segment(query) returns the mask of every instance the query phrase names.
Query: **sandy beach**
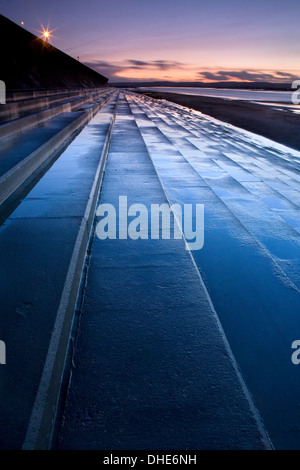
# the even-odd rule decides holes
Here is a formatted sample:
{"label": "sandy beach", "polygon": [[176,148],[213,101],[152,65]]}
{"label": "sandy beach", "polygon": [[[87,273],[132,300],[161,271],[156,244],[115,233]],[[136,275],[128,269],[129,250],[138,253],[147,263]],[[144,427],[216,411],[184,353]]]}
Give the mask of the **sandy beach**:
{"label": "sandy beach", "polygon": [[188,95],[165,92],[143,92],[152,98],[165,99],[184,106],[189,107],[220,120],[225,122],[271,139],[279,143],[300,151],[300,115],[294,114],[292,112],[273,109],[272,107],[244,101],[240,100],[229,100],[220,98]]}

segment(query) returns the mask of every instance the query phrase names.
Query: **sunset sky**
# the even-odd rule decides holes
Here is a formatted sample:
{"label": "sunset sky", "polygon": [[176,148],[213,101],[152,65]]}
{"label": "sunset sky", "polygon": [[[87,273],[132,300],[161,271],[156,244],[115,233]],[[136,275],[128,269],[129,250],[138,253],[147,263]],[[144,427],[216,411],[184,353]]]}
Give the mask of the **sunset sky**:
{"label": "sunset sky", "polygon": [[24,22],[24,28],[38,35],[42,24],[53,31],[52,44],[73,57],[79,56],[81,61],[108,77],[113,82],[129,80],[208,81],[241,80],[290,81],[300,77],[299,28],[300,4],[299,0],[184,0],[152,0],[148,2],[144,0],[50,0],[1,0],[0,5],[2,14],[20,25]]}

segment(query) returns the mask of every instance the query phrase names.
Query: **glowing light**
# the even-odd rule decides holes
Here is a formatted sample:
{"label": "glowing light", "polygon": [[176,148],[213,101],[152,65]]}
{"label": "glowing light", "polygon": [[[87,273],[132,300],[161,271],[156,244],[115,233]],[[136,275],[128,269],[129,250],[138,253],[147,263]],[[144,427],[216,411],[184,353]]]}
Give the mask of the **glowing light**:
{"label": "glowing light", "polygon": [[21,21],[21,25],[24,25],[24,23],[25,22]]}
{"label": "glowing light", "polygon": [[42,30],[38,32],[41,34],[40,38],[44,40],[46,42],[51,44],[51,39],[53,36],[52,34],[54,30],[55,29],[51,30],[49,28],[49,23],[48,26],[46,28],[42,25],[41,24]]}

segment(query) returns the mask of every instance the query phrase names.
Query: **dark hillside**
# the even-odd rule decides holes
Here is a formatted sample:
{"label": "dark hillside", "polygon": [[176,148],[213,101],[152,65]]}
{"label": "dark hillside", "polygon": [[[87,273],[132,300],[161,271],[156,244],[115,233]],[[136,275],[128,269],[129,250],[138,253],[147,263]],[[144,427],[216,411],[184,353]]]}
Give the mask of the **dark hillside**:
{"label": "dark hillside", "polygon": [[0,14],[1,64],[0,75],[0,79],[5,82],[7,90],[14,89],[60,88],[79,87],[102,87],[107,85],[108,79],[100,74],[59,50],[16,24]]}

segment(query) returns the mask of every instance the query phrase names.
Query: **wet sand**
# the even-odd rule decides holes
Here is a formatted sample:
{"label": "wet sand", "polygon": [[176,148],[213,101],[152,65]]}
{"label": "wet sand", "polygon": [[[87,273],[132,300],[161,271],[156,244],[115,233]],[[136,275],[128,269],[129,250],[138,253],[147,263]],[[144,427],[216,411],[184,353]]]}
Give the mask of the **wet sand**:
{"label": "wet sand", "polygon": [[289,111],[277,110],[271,107],[240,100],[229,100],[221,98],[188,95],[166,92],[142,92],[154,98],[166,99],[181,105],[192,108],[203,113],[225,122],[263,136],[300,151],[300,114],[295,114]]}

